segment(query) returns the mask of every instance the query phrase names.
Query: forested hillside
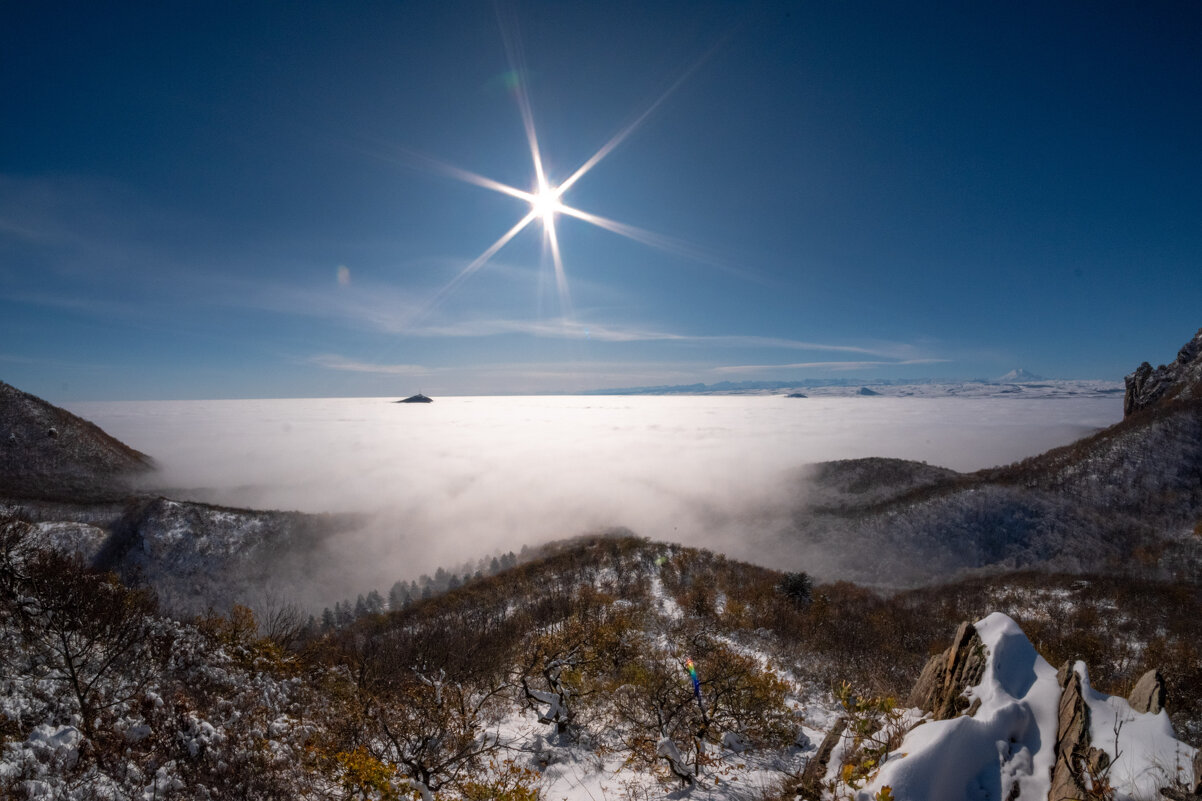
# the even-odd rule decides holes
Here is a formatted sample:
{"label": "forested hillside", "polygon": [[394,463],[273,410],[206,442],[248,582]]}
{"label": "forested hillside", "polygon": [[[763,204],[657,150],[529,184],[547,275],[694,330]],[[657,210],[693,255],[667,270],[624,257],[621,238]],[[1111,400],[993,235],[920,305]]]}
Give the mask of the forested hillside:
{"label": "forested hillside", "polygon": [[[408,794],[449,799],[631,798],[687,787],[696,799],[789,797],[824,735],[840,717],[889,708],[905,697],[929,655],[943,648],[958,622],[997,608],[1013,615],[1048,659],[1086,658],[1097,688],[1124,694],[1147,667],[1160,667],[1166,679],[1168,708],[1181,732],[1202,733],[1202,624],[1199,598],[1169,582],[1019,576],[978,587],[957,584],[888,598],[847,584],[813,586],[804,574],[782,574],[708,553],[619,535],[553,544],[513,567],[396,610],[367,614],[342,627],[306,626],[236,608],[230,615],[174,620],[159,612],[155,597],[57,552],[40,549],[26,523],[5,522],[0,560],[0,630],[6,686],[0,713],[0,786],[17,798],[396,798]],[[838,793],[852,792],[858,780],[851,774]]]}

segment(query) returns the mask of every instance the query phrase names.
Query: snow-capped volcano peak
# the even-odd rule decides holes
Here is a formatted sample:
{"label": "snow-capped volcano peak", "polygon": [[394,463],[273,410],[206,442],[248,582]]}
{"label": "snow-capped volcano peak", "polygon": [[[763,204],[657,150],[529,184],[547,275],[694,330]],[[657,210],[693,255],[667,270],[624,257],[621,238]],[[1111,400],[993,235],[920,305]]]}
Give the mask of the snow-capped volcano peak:
{"label": "snow-capped volcano peak", "polygon": [[1040,381],[1045,380],[1043,377],[1032,373],[1023,368],[1015,368],[1005,374],[998,379],[999,382],[1023,382]]}

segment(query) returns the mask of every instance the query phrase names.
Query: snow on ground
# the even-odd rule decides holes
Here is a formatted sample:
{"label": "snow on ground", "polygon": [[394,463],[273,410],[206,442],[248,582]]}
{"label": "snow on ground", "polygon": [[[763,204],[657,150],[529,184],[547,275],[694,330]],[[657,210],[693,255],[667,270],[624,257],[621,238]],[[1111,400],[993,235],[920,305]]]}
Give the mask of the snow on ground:
{"label": "snow on ground", "polygon": [[650,578],[650,592],[654,606],[658,612],[666,618],[673,621],[681,621],[684,617],[684,612],[671,594],[665,591],[662,579],[658,572],[653,572]]}
{"label": "snow on ground", "polygon": [[74,553],[86,562],[92,562],[103,547],[109,535],[105,529],[85,523],[64,521],[60,522],[43,522],[35,524],[36,533],[35,538],[44,547],[64,553]]}
{"label": "snow on ground", "polygon": [[[942,721],[926,721],[911,730],[889,760],[856,797],[865,801],[888,785],[897,801],[999,801],[1009,798],[1017,785],[1019,799],[1044,799],[1048,795],[1057,739],[1060,692],[1056,670],[1041,657],[1012,618],[995,612],[975,624],[988,653],[983,679],[968,695],[981,705],[975,714]],[[1167,713],[1136,714],[1124,699],[1098,693],[1089,687],[1084,665],[1079,662],[1075,668],[1082,678],[1085,698],[1091,711],[1092,742],[1115,758],[1115,721],[1122,721],[1115,763],[1108,776],[1120,801],[1155,797],[1157,789],[1175,778],[1185,782],[1191,780],[1194,749],[1175,739]]]}
{"label": "snow on ground", "polygon": [[1115,789],[1117,801],[1157,798],[1159,788],[1178,781],[1186,783],[1192,779],[1192,765],[1195,749],[1177,740],[1166,710],[1141,715],[1133,710],[1126,699],[1098,692],[1090,686],[1086,664],[1079,661],[1073,666],[1082,683],[1082,695],[1090,711],[1090,734],[1094,747],[1103,749],[1112,761],[1106,777]]}
{"label": "snow on ground", "polygon": [[542,798],[552,801],[623,801],[627,799],[686,798],[698,801],[750,801],[761,798],[765,790],[774,787],[786,773],[800,773],[809,755],[799,747],[759,754],[744,751],[737,737],[725,738],[724,746],[712,746],[709,755],[714,761],[704,768],[695,785],[686,787],[662,770],[655,772],[628,764],[626,755],[611,731],[603,733],[596,740],[583,744],[555,734],[553,728],[537,723],[537,713],[524,710],[505,717],[494,729],[501,742],[508,744],[513,759],[520,765],[541,772]]}

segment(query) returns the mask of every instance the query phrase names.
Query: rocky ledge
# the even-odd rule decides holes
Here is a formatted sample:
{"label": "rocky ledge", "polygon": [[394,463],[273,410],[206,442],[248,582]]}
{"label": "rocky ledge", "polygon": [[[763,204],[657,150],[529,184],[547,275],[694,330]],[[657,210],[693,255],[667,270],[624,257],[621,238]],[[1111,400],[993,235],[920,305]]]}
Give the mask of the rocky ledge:
{"label": "rocky ledge", "polygon": [[1202,328],[1194,337],[1181,348],[1174,362],[1153,369],[1148,362],[1144,362],[1131,374],[1125,377],[1126,389],[1123,415],[1127,416],[1166,401],[1194,399],[1202,399]]}

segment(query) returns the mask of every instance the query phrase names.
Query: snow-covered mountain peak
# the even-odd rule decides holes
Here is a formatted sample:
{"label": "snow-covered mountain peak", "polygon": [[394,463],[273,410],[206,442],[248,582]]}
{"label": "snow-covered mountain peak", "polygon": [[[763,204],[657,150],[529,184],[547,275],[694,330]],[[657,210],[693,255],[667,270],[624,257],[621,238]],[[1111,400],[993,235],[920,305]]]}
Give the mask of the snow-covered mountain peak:
{"label": "snow-covered mountain peak", "polygon": [[1020,367],[1011,370],[996,380],[1005,383],[1017,383],[1039,381],[1047,380],[1045,378]]}

